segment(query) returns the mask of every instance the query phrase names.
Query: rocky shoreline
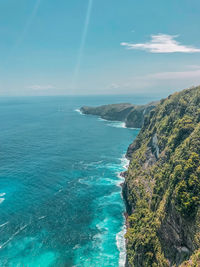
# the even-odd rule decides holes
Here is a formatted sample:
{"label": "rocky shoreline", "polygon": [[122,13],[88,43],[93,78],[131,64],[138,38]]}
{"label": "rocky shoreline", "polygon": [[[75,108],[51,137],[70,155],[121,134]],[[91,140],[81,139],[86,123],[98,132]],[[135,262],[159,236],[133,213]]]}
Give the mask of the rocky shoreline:
{"label": "rocky shoreline", "polygon": [[[129,215],[130,215],[128,211],[129,210],[128,205],[127,197],[125,191],[125,181],[120,184],[122,192],[122,198],[124,202],[125,206],[125,213],[124,211],[123,215],[125,219],[125,222],[126,232],[129,227],[129,224],[128,219]],[[121,178],[122,176],[125,180],[127,174],[127,170],[120,173]],[[128,261],[127,252],[126,254],[126,258],[124,267],[128,267]],[[127,240],[125,237],[125,243],[127,248]],[[128,169],[128,167],[130,163],[130,161],[127,167]],[[129,161],[129,157],[128,159],[126,155],[126,157]]]}
{"label": "rocky shoreline", "polygon": [[[124,215],[125,221],[126,230],[130,227],[129,223],[128,218],[130,215],[132,210],[129,204],[128,203],[127,198],[127,194],[126,185],[125,181],[120,185],[122,189],[122,195],[126,210],[123,215]],[[124,267],[129,267],[127,253],[126,251],[126,259]],[[125,172],[121,172],[120,175],[125,179],[127,175],[127,171],[123,171]],[[125,243],[127,248],[127,240],[125,237]],[[128,157],[127,159],[129,159]]]}
{"label": "rocky shoreline", "polygon": [[[132,144],[130,144],[127,150],[126,157],[130,162],[127,170],[121,173],[125,180],[121,185],[122,189],[122,194],[126,209],[124,214],[126,227],[126,258],[125,267],[135,266],[136,267],[146,266],[150,267],[189,266],[200,266],[200,164],[200,87],[196,87],[176,93],[163,100],[143,118],[140,132]],[[94,108],[81,111],[85,114],[103,116],[99,111]],[[111,110],[108,106],[99,109],[102,110]],[[187,265],[183,264],[185,260]]]}
{"label": "rocky shoreline", "polygon": [[80,111],[84,114],[90,115],[94,115],[98,116],[103,119],[113,121],[119,121],[124,122],[126,127],[129,128],[141,128],[143,124],[145,116],[149,114],[153,108],[154,109],[157,106],[158,102],[152,102],[145,105],[135,105],[128,103],[113,104],[100,106],[96,107],[91,107],[85,106],[81,107]]}

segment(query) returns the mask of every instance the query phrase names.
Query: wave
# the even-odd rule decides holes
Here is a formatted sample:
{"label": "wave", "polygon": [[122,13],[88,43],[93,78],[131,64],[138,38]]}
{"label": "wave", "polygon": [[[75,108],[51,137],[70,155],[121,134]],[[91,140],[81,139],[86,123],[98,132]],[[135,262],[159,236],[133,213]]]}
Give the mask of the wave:
{"label": "wave", "polygon": [[[83,163],[81,164],[87,167],[91,167],[96,166],[99,164],[103,163],[103,160],[98,160],[100,161],[89,162],[91,163],[78,162],[80,163],[78,164]],[[102,166],[104,166],[103,164]]]}
{"label": "wave", "polygon": [[11,236],[9,239],[0,245],[0,249],[1,249],[7,245],[13,238],[28,226],[28,225],[28,224],[21,227],[12,235]]}
{"label": "wave", "polygon": [[81,115],[85,115],[86,114],[82,113],[83,112],[79,109],[77,109],[73,110],[77,112]]}
{"label": "wave", "polygon": [[78,181],[78,183],[85,185],[90,186],[91,182],[91,181],[86,180],[83,178],[79,178]]}
{"label": "wave", "polygon": [[[125,236],[124,238],[126,231],[126,223],[124,215],[125,207],[125,205],[122,212],[123,220],[123,222],[120,231],[117,233],[115,237],[116,241],[116,245],[119,252],[119,256],[118,265],[120,267],[125,266],[126,258],[126,245]],[[129,163],[129,161],[126,157],[124,153],[120,159],[119,157],[120,163],[118,164],[111,164],[109,163],[103,166],[113,170],[116,174],[116,180],[107,178],[104,178],[104,182],[105,180],[108,182],[112,183],[121,188],[121,184],[124,182],[124,178],[121,174],[121,172],[125,171],[128,167]],[[109,225],[108,227],[109,222],[107,217],[101,222],[97,223],[96,226],[99,229],[100,233],[98,233],[95,237],[96,241],[99,240],[103,240],[102,234],[103,236],[107,230],[108,231]],[[105,206],[105,203],[113,203],[117,204],[119,200],[118,201],[119,192],[112,192],[110,195],[102,197],[102,198],[97,200],[99,201],[97,202],[104,203],[103,205]],[[122,189],[121,191],[121,199],[122,197]]]}
{"label": "wave", "polygon": [[[116,236],[116,244],[119,251],[120,252],[119,257],[119,267],[125,266],[126,258],[126,241],[124,235],[125,237],[126,231],[126,221],[124,216],[123,214],[124,220],[124,225],[123,225],[121,230]],[[122,168],[124,172],[127,169],[130,161],[127,159],[125,153],[120,159]],[[120,185],[121,187],[121,183],[124,182],[124,178],[121,174],[121,172],[117,175],[120,180]],[[121,191],[121,196],[123,199],[122,193]]]}
{"label": "wave", "polygon": [[100,232],[104,232],[109,230],[108,227],[106,227],[108,223],[108,218],[105,218],[105,219],[97,224],[96,225],[97,228]]}
{"label": "wave", "polygon": [[99,116],[98,120],[101,121],[109,122],[109,120],[104,119],[100,117]]}
{"label": "wave", "polygon": [[[124,236],[126,233],[126,227],[125,225],[121,228],[123,229],[116,235],[116,241],[117,247],[120,253],[119,258],[119,267],[123,267],[125,266],[126,258],[126,246]],[[124,222],[125,223],[125,219]]]}
{"label": "wave", "polygon": [[42,216],[37,219],[40,220],[46,218],[48,216]]}
{"label": "wave", "polygon": [[111,127],[120,128],[127,128],[125,122],[115,121],[107,120],[102,118],[98,118],[99,122],[100,121],[106,122],[106,125]]}
{"label": "wave", "polygon": [[0,225],[0,228],[8,224],[9,222],[8,221]]}
{"label": "wave", "polygon": [[141,129],[142,128],[128,127],[127,127],[125,122],[117,121],[107,120],[102,118],[98,118],[99,121],[103,121],[108,123],[106,124],[111,127],[120,128],[124,128],[134,130],[140,131]]}
{"label": "wave", "polygon": [[0,204],[4,202],[3,201],[6,199],[4,198],[0,198]]}
{"label": "wave", "polygon": [[121,164],[123,169],[126,170],[128,168],[130,160],[129,161],[126,157],[126,154],[122,154],[124,155],[120,158]]}
{"label": "wave", "polygon": [[[126,232],[126,227],[125,218],[123,214],[125,210],[125,207],[122,199],[120,200],[122,190],[120,185],[121,185],[124,180],[124,177],[120,175],[121,172],[126,170],[129,161],[126,158],[124,153],[121,158],[116,158],[116,162],[109,164],[110,158],[106,158],[106,160],[96,161],[90,163],[87,165],[100,169],[102,168],[109,169],[108,176],[106,174],[106,169],[103,173],[103,177],[99,178],[96,174],[89,179],[86,177],[80,177],[77,181],[82,184],[90,185],[94,183],[96,185],[109,186],[112,184],[115,186],[120,186],[121,189],[109,190],[108,195],[104,194],[94,199],[93,206],[96,213],[97,211],[97,215],[92,221],[90,227],[96,232],[92,239],[92,246],[94,249],[91,258],[92,261],[99,262],[95,265],[90,265],[91,266],[103,266],[103,262],[104,258],[110,262],[112,260],[116,260],[115,266],[119,266],[120,267],[125,266],[126,258],[126,245],[124,236]],[[80,254],[85,250],[87,246],[79,247],[75,246],[73,249],[75,250],[77,261],[76,266],[89,266],[89,265],[81,264]],[[115,248],[116,254],[104,253],[109,247],[110,242],[115,243]],[[115,209],[121,213],[121,219],[115,218],[110,210],[113,205]]]}
{"label": "wave", "polygon": [[0,193],[0,204],[3,203],[4,199],[5,201],[5,198],[1,198],[7,194],[5,193]]}
{"label": "wave", "polygon": [[114,122],[110,122],[106,125],[113,127],[118,128],[127,128],[125,122],[121,122],[113,121]]}

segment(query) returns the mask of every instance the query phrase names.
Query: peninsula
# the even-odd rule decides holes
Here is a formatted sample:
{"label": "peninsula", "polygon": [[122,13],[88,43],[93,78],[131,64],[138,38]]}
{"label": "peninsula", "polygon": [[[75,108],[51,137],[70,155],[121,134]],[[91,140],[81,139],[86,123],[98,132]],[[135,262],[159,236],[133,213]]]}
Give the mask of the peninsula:
{"label": "peninsula", "polygon": [[149,114],[152,109],[155,108],[158,103],[159,102],[151,102],[151,103],[144,105],[135,105],[128,103],[113,104],[100,106],[98,107],[91,107],[85,106],[80,109],[83,114],[94,115],[99,116],[103,119],[114,121],[120,121],[125,122],[126,127],[139,128],[143,127],[142,126],[144,121],[144,117]]}

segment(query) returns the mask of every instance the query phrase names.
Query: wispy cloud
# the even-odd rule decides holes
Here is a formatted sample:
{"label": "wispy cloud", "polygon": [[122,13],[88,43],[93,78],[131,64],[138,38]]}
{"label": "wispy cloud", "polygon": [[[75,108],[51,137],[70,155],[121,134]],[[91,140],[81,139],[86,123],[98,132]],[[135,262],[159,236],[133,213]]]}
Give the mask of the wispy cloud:
{"label": "wispy cloud", "polygon": [[113,87],[113,83],[109,87],[109,89],[113,89],[113,91],[118,92],[118,89],[122,89],[126,92],[138,92],[143,93],[149,90],[160,93],[164,87],[166,90],[176,89],[180,88],[180,89],[189,87],[191,86],[200,84],[200,67],[196,66],[196,68],[192,69],[188,66],[186,67],[190,69],[188,69],[180,71],[168,72],[169,71],[163,72],[157,72],[139,76],[133,76],[128,78],[124,81],[116,81],[117,87]]}
{"label": "wispy cloud", "polygon": [[152,53],[178,53],[176,52],[183,53],[195,53],[200,52],[200,48],[196,48],[192,46],[187,46],[182,44],[176,40],[175,39],[179,36],[175,35],[160,34],[156,35],[151,35],[151,39],[149,42],[141,43],[134,43],[122,42],[121,45],[126,47],[127,49],[142,50]]}
{"label": "wispy cloud", "polygon": [[116,89],[120,88],[120,85],[116,83],[112,83],[111,86],[110,84],[108,88],[115,89]]}
{"label": "wispy cloud", "polygon": [[56,88],[52,85],[30,85],[32,86],[27,86],[28,89],[37,90],[47,90],[54,89]]}
{"label": "wispy cloud", "polygon": [[199,78],[200,81],[200,69],[195,69],[197,70],[174,72],[161,72],[153,74],[148,75],[145,77],[146,79],[159,80],[183,80],[193,78]]}

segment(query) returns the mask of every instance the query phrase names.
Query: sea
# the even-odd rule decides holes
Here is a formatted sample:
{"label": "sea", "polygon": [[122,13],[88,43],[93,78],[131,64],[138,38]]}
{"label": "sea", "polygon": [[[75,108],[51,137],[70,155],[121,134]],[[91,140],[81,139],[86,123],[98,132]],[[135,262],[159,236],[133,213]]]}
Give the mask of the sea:
{"label": "sea", "polygon": [[121,193],[121,184],[123,180],[119,173],[126,169],[128,162],[125,155],[128,146],[138,135],[139,129],[129,129],[125,127],[124,123],[107,121],[91,115],[83,115],[80,111],[80,106],[89,105],[93,106],[112,103],[129,102],[136,104],[143,104],[153,100],[142,97],[128,96],[41,96],[39,97],[0,97],[0,267],[69,267],[73,266],[82,267],[124,266],[126,254],[124,235],[126,230],[124,214],[125,208]]}

